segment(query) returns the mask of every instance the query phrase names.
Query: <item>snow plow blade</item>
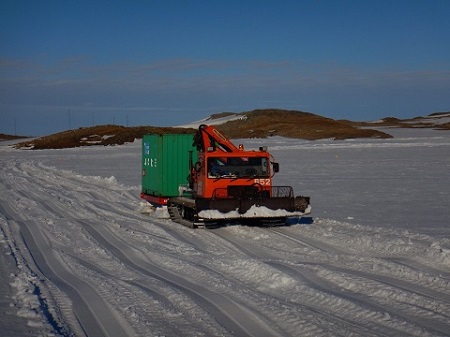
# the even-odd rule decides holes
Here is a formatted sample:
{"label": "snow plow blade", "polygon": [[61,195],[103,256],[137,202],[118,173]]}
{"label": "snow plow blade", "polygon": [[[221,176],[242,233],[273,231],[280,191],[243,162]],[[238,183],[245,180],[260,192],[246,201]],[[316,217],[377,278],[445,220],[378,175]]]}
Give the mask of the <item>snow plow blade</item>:
{"label": "snow plow blade", "polygon": [[[255,195],[245,195],[241,190],[237,198],[235,194],[228,198],[199,198],[195,200],[195,205],[198,220],[208,222],[230,220],[262,222],[281,223],[287,223],[287,220],[294,219],[298,221],[312,211],[309,202],[309,197],[299,196],[300,197],[286,196],[270,196],[269,191],[264,191]],[[312,218],[304,221],[311,223]]]}
{"label": "snow plow blade", "polygon": [[300,224],[310,224],[314,221],[308,216],[311,212],[310,198],[305,196],[294,197],[292,187],[288,186],[273,186],[264,190],[257,186],[229,186],[225,189],[216,189],[213,198],[172,197],[168,199],[167,205],[171,220],[192,228],[218,226],[232,222],[236,222],[248,225],[274,226]]}
{"label": "snow plow blade", "polygon": [[277,216],[285,216],[289,215],[293,216],[297,215],[310,214],[309,197],[304,197],[290,198],[286,197],[284,198],[270,198],[262,200],[242,199],[196,199],[195,203],[197,213],[206,215],[210,213],[218,212],[224,214],[233,213],[237,214],[237,217],[262,217],[266,216],[270,217]]}

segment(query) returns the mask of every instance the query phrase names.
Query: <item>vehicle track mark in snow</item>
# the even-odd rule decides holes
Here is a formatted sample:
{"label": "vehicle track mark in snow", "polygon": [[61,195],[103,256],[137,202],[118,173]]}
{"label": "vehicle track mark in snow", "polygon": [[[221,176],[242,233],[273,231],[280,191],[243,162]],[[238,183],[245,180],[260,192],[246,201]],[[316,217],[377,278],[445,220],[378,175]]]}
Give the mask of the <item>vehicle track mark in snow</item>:
{"label": "vehicle track mark in snow", "polygon": [[450,269],[438,268],[435,266],[431,266],[426,264],[426,262],[420,262],[407,257],[393,257],[391,258],[385,258],[388,260],[398,264],[409,268],[426,272],[432,274],[441,275],[446,278],[450,280]]}
{"label": "vehicle track mark in snow", "polygon": [[268,230],[272,232],[289,240],[302,245],[307,246],[320,250],[329,254],[338,254],[346,252],[341,249],[335,247],[330,244],[298,235],[289,234],[285,233],[282,229],[269,228]]}
{"label": "vehicle track mark in snow", "polygon": [[[359,264],[351,252],[335,248],[327,243],[305,237],[300,238],[299,233],[284,232],[286,228],[264,229],[240,227],[215,229],[214,233],[247,254],[249,258],[272,267],[279,272],[297,281],[301,287],[298,292],[304,295],[283,297],[283,292],[274,292],[274,296],[304,307],[337,324],[342,321],[348,327],[365,328],[372,333],[388,335],[395,331],[395,336],[409,336],[411,332],[423,330],[423,334],[431,333],[444,336],[450,329],[449,319],[450,309],[447,294],[400,279],[366,271],[364,264]],[[287,239],[304,247],[314,248],[302,256],[300,249],[297,262],[293,262],[296,253],[287,246],[284,251],[278,247]],[[341,282],[341,274],[345,274],[355,284],[347,287]],[[388,305],[390,297],[384,297],[382,294],[388,292],[393,300],[392,305]],[[373,294],[374,285],[384,293]],[[280,236],[284,241],[276,243]],[[314,251],[314,259],[310,258]],[[258,240],[251,240],[252,236]],[[268,235],[262,232],[273,233]]]}
{"label": "vehicle track mark in snow", "polygon": [[[123,311],[131,310],[132,306],[136,307],[139,304],[136,298],[138,294],[130,288],[138,288],[150,297],[148,301],[154,307],[156,302],[161,308],[156,308],[152,310],[161,310],[161,317],[160,317],[152,312],[152,324],[157,326],[158,321],[165,327],[164,334],[174,336],[182,336],[185,332],[180,328],[173,324],[164,316],[164,312],[177,312],[176,306],[164,295],[157,290],[153,289],[149,280],[144,273],[136,272],[140,275],[135,275],[140,279],[123,279],[118,283],[122,285],[121,290],[112,292],[110,288],[106,286],[107,279],[111,281],[112,287],[118,289],[117,274],[108,272],[100,268],[96,265],[73,254],[68,254],[71,258],[75,260],[89,271],[102,275],[99,279],[105,286],[105,292],[111,292],[107,297],[117,297],[117,295],[119,292],[119,299],[122,304],[125,302],[126,304]],[[140,328],[139,330],[144,330],[141,335],[147,335],[149,330]],[[132,310],[131,316],[137,316],[136,312]],[[129,289],[124,291],[122,288],[127,288],[127,285]],[[118,300],[117,298],[113,300]]]}
{"label": "vehicle track mark in snow", "polygon": [[233,334],[239,336],[262,336],[266,335],[275,336],[281,336],[282,334],[267,325],[263,317],[259,317],[257,313],[251,311],[245,304],[234,301],[227,297],[209,290],[201,285],[192,283],[188,280],[163,269],[156,265],[140,259],[133,251],[133,249],[123,242],[113,234],[103,227],[98,227],[94,228],[91,224],[84,222],[84,226],[96,240],[110,251],[122,261],[142,273],[170,284],[174,287],[189,295],[193,300],[197,302],[229,331]]}
{"label": "vehicle track mark in snow", "polygon": [[121,326],[118,321],[116,315],[90,285],[66,270],[54,255],[54,251],[47,243],[41,232],[34,224],[23,223],[19,223],[26,243],[37,265],[43,274],[56,285],[69,295],[73,302],[76,315],[87,336],[125,336],[129,330]]}
{"label": "vehicle track mark in snow", "polygon": [[[276,261],[279,257],[277,254],[273,255],[266,249],[260,248],[251,243],[241,241],[239,237],[235,237],[222,228],[214,230],[215,234],[225,241],[233,245],[238,249],[246,254],[249,259],[258,261],[261,265],[265,265],[271,267],[273,271],[265,271],[269,274],[277,275],[278,278],[288,277],[303,285],[296,292],[303,294],[305,291],[310,293],[306,296],[302,295],[296,296],[294,300],[291,295],[285,295],[282,289],[275,287],[270,293],[271,296],[279,301],[282,306],[297,307],[299,311],[306,312],[313,316],[316,323],[322,322],[321,324],[325,326],[329,324],[340,327],[343,331],[347,331],[344,335],[359,334],[363,334],[366,336],[384,336],[386,332],[392,331],[392,327],[387,327],[382,325],[379,327],[374,323],[372,327],[362,327],[356,316],[343,308],[341,299],[336,299],[334,304],[330,296],[326,301],[321,287],[317,286],[315,282],[311,282],[311,276],[305,276],[311,273],[306,269],[302,271],[295,270],[290,266],[286,265],[282,262]],[[267,296],[267,291],[263,291],[259,296]],[[317,334],[321,335],[320,328],[317,328]],[[404,335],[399,332],[398,336]],[[287,293],[291,294],[292,290]],[[359,307],[355,312],[359,311]]]}
{"label": "vehicle track mark in snow", "polygon": [[[318,291],[322,294],[328,294],[326,301],[322,299],[323,305],[315,304],[320,312],[329,312],[342,320],[354,325],[360,325],[360,321],[367,321],[366,326],[371,332],[376,331],[382,335],[389,334],[395,329],[397,336],[403,335],[408,336],[409,332],[401,331],[406,321],[410,327],[415,327],[420,316],[420,324],[417,328],[426,328],[426,330],[437,334],[445,335],[450,329],[450,318],[448,314],[437,312],[432,312],[430,308],[418,308],[422,315],[416,314],[411,310],[399,310],[398,305],[394,304],[387,306],[369,292],[364,294],[351,289],[342,288],[332,280],[324,279],[300,264],[294,266],[277,261],[269,261],[267,263],[295,278],[299,276],[308,283],[310,287]],[[331,266],[332,271],[339,271],[348,273],[356,277],[365,278],[367,283],[371,283],[373,280],[387,284],[393,288],[393,293],[400,289],[405,289],[405,296],[414,296],[414,291],[409,283],[396,279],[392,279],[386,282],[387,278],[373,274],[359,272]],[[427,313],[433,316],[432,320],[425,317]],[[440,297],[431,297],[430,300],[436,300]],[[353,316],[353,320],[348,320],[348,316]],[[386,322],[386,314],[389,318],[389,322]],[[330,266],[324,266],[324,268],[330,268]],[[372,318],[368,322],[368,317]],[[403,287],[399,284],[403,283]],[[350,315],[349,312],[354,312]]]}
{"label": "vehicle track mark in snow", "polygon": [[[348,331],[354,333],[363,334],[366,336],[383,336],[393,330],[393,326],[386,326],[383,314],[379,315],[378,319],[362,327],[361,320],[367,320],[367,315],[373,315],[372,311],[365,309],[366,316],[359,314],[364,308],[358,305],[351,307],[351,303],[345,294],[327,289],[325,286],[321,286],[319,282],[323,283],[320,279],[313,276],[313,273],[306,268],[295,268],[281,261],[277,261],[283,256],[277,250],[274,255],[270,250],[256,246],[252,243],[244,242],[238,237],[231,235],[225,230],[218,229],[214,232],[225,240],[231,243],[247,254],[249,258],[254,259],[273,268],[275,273],[280,273],[297,281],[301,286],[298,292],[304,295],[291,296],[285,296],[283,291],[273,291],[272,296],[276,297],[292,306],[298,306],[312,312],[316,318],[321,317],[325,321],[334,323],[331,324],[345,326]],[[397,331],[396,336],[408,336],[408,334],[401,331]],[[293,239],[297,244],[300,240]]]}

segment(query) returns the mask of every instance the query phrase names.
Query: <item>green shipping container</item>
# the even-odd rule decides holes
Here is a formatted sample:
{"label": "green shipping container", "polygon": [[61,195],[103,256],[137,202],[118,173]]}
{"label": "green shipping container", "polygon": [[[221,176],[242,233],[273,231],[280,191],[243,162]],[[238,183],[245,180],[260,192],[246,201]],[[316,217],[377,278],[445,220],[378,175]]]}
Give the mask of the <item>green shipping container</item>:
{"label": "green shipping container", "polygon": [[188,180],[190,160],[190,152],[192,155],[192,160],[194,164],[198,159],[198,153],[196,148],[192,146],[194,134],[165,134],[163,135],[155,134],[144,135],[142,142],[142,193],[160,197],[173,197],[179,195],[179,185],[188,185]]}

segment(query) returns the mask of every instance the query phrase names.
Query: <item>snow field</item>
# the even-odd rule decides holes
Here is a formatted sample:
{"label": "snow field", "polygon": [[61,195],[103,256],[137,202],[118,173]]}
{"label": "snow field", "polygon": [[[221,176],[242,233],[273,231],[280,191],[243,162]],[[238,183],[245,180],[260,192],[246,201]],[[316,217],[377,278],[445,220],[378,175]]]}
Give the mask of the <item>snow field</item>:
{"label": "snow field", "polygon": [[[450,329],[450,251],[448,201],[449,136],[444,133],[428,132],[413,136],[409,134],[390,140],[304,142],[274,137],[268,140],[247,140],[247,149],[270,141],[269,148],[283,169],[277,178],[280,185],[293,185],[295,192],[312,196],[314,224],[271,228],[249,227],[232,224],[212,230],[192,230],[166,220],[144,215],[139,197],[140,143],[117,147],[38,151],[19,151],[0,147],[0,224],[3,246],[14,258],[17,272],[9,276],[17,322],[26,322],[27,328],[21,335],[106,336],[448,336]],[[0,325],[8,326],[1,318]]]}

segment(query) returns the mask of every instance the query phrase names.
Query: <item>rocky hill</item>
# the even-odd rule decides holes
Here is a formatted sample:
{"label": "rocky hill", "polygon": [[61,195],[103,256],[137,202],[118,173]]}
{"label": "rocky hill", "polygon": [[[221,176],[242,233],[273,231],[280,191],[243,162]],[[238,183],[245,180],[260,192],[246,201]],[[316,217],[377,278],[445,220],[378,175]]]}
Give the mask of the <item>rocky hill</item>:
{"label": "rocky hill", "polygon": [[[379,131],[360,127],[349,122],[335,120],[314,114],[306,112],[275,109],[266,109],[264,110],[257,110],[236,114],[239,118],[217,126],[219,130],[231,138],[263,138],[269,136],[279,136],[312,140],[328,138],[337,139],[366,138],[391,138],[389,134]],[[218,115],[222,118],[223,114]]]}
{"label": "rocky hill", "polygon": [[136,139],[140,139],[143,135],[148,134],[179,133],[191,133],[196,130],[184,128],[160,127],[145,126],[135,127],[128,127],[117,125],[99,125],[101,126],[85,127],[61,132],[47,136],[34,139],[16,144],[16,148],[35,149],[56,149],[76,147],[86,146],[101,145],[105,146],[110,145],[120,145],[128,142],[132,142]]}

